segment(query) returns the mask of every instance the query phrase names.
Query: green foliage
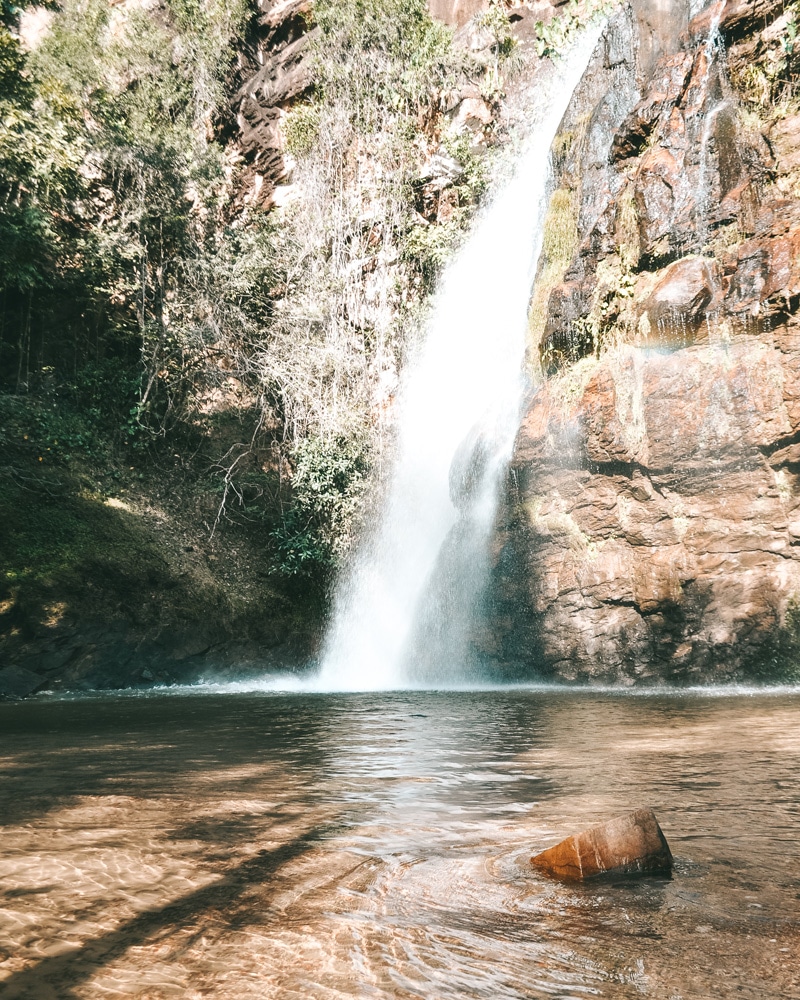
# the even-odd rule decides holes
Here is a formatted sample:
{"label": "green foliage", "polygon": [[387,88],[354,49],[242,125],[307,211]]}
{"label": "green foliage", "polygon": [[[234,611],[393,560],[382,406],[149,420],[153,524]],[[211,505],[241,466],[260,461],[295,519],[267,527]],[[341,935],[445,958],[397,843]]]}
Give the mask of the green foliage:
{"label": "green foliage", "polygon": [[569,0],[562,12],[556,15],[548,22],[538,21],[535,26],[536,34],[536,50],[540,57],[556,58],[564,54],[580,31],[595,19],[607,16],[618,4],[616,0]]}
{"label": "green foliage", "polygon": [[53,397],[22,400],[18,397],[0,395],[0,446],[9,459],[18,456],[32,463],[40,463],[43,467],[67,464],[78,454],[88,457],[103,457],[105,438],[98,435],[92,421],[70,407],[66,407]]}
{"label": "green foliage", "polygon": [[422,278],[423,289],[429,292],[433,290],[440,274],[464,239],[473,210],[485,191],[488,181],[485,159],[476,154],[471,133],[465,132],[456,134],[449,133],[443,136],[441,145],[445,152],[461,165],[462,171],[454,187],[459,203],[445,220],[424,224],[418,221],[407,230],[403,237],[400,247],[402,258],[413,265]]}
{"label": "green foliage", "polygon": [[432,18],[425,0],[317,0],[314,13],[322,35],[317,51],[316,77],[321,92],[327,101],[336,101],[345,95],[352,100],[354,120],[360,132],[369,133],[381,123],[380,108],[414,113],[431,104],[438,92],[453,80],[461,64],[453,49],[450,30]]}
{"label": "green foliage", "polygon": [[477,203],[485,192],[488,182],[488,174],[485,159],[477,154],[473,137],[468,131],[455,134],[449,133],[442,137],[442,145],[448,154],[454,158],[461,166],[463,172],[458,181],[459,192],[462,202]]}
{"label": "green foliage", "polygon": [[796,683],[800,682],[800,604],[796,599],[789,602],[785,615],[775,662],[777,679],[785,682]]}
{"label": "green foliage", "polygon": [[511,32],[509,19],[505,8],[499,0],[491,0],[489,7],[476,18],[476,24],[481,27],[486,28],[492,35],[494,39],[494,51],[500,60],[508,59],[513,53],[517,46],[517,41]]}
{"label": "green foliage", "polygon": [[446,253],[446,246],[404,246],[405,235],[415,229],[415,202],[420,168],[440,141],[443,95],[459,83],[465,57],[454,49],[450,31],[431,17],[425,0],[321,0],[314,7],[319,30],[309,48],[315,88],[308,101],[289,111],[281,125],[288,149],[297,159],[293,177],[305,203],[287,207],[272,249],[276,302],[260,341],[241,363],[258,376],[259,387],[283,420],[287,436],[294,444],[307,434],[329,440],[356,435],[369,437],[380,424],[374,413],[376,384],[401,366],[411,327],[408,317],[427,275]]}
{"label": "green foliage", "polygon": [[796,1],[786,5],[781,17],[783,31],[778,35],[773,35],[769,42],[762,42],[752,58],[741,62],[733,69],[732,80],[744,101],[752,107],[772,117],[780,117],[795,112],[797,83],[800,73],[800,3]]}
{"label": "green foliage", "polygon": [[41,387],[37,395],[19,396],[0,394],[0,449],[9,457],[16,455],[43,465],[68,464],[77,456],[106,461],[113,445],[130,445],[139,428],[132,427],[131,411],[135,410],[139,386],[139,373],[116,358],[88,363],[74,374],[69,382],[57,384],[54,369],[48,368],[40,373]]}
{"label": "green foliage", "polygon": [[767,684],[772,683],[800,683],[800,601],[794,597],[789,603],[782,623],[776,626],[757,657],[753,658],[747,666],[745,679]]}
{"label": "green foliage", "polygon": [[[0,288],[5,306],[0,348],[5,386],[29,397],[15,419],[28,459],[63,463],[85,457],[104,462],[108,447],[155,448],[212,431],[216,414],[227,409],[257,414],[233,456],[274,434],[294,462],[292,495],[273,539],[279,572],[290,578],[325,574],[346,549],[358,516],[370,458],[380,454],[388,400],[414,329],[412,313],[462,236],[465,220],[485,187],[485,168],[465,137],[444,136],[444,145],[463,165],[453,214],[439,226],[415,226],[419,169],[442,140],[444,98],[462,84],[469,57],[453,47],[451,32],[431,17],[426,0],[317,0],[313,14],[320,28],[309,46],[315,89],[304,103],[286,113],[281,127],[304,201],[270,221],[252,206],[229,219],[232,159],[217,138],[235,38],[241,38],[253,10],[242,0],[166,0],[155,8],[93,0],[62,0],[35,52],[23,53],[5,16],[0,31]],[[238,470],[226,468],[223,496]],[[498,54],[505,43],[498,20]]]}
{"label": "green foliage", "polygon": [[301,104],[291,110],[282,123],[282,130],[287,151],[296,156],[305,156],[311,151],[319,136],[320,118],[319,108],[315,105],[307,104]]}
{"label": "green foliage", "polygon": [[421,224],[412,227],[405,236],[402,247],[402,253],[405,259],[413,263],[420,273],[426,289],[432,290],[443,268],[451,258],[455,250],[464,238],[464,230],[458,221],[451,220],[443,223]]}
{"label": "green foliage", "polygon": [[[570,189],[563,187],[555,190],[551,196],[545,221],[539,271],[529,312],[530,356],[537,357],[546,326],[550,296],[553,290],[562,280],[567,268],[571,262],[578,245],[577,208],[575,193]],[[541,360],[546,369],[551,366],[552,358],[544,355]]]}
{"label": "green foliage", "polygon": [[281,524],[271,534],[275,552],[274,568],[280,575],[324,581],[337,564],[362,509],[368,464],[363,441],[356,438],[340,438],[332,440],[310,437],[299,443],[294,452],[295,470],[293,478],[291,500],[283,513]]}
{"label": "green foliage", "polygon": [[783,51],[787,58],[793,57],[798,38],[798,12],[796,8],[790,7],[786,23],[785,32],[781,40]]}
{"label": "green foliage", "polygon": [[[0,595],[18,598],[20,588],[50,583],[56,574],[69,573],[87,555],[96,551],[102,537],[97,524],[80,514],[81,502],[66,503],[60,493],[55,496],[48,493],[48,480],[38,480],[28,477],[17,484],[12,477],[2,476],[0,480],[0,516],[8,527],[0,539],[0,553],[3,568],[0,580]],[[100,516],[112,514],[97,503]]]}
{"label": "green foliage", "polygon": [[10,8],[5,5],[0,30],[0,291],[31,293],[52,284],[57,261],[63,245],[66,228],[59,214],[80,189],[78,170],[84,156],[76,117],[71,108],[56,113],[43,101],[27,70],[27,62],[18,40],[9,30]]}
{"label": "green foliage", "polygon": [[50,317],[69,303],[67,321],[75,327],[72,342],[102,343],[131,364],[134,345],[144,372],[135,415],[129,412],[129,433],[145,427],[158,435],[181,415],[192,378],[176,377],[176,357],[191,375],[200,365],[192,317],[186,322],[172,303],[186,262],[217,254],[214,226],[225,182],[221,153],[210,138],[233,52],[232,43],[248,16],[245,0],[170,0],[156,17],[153,10],[114,8],[102,0],[64,0],[41,43],[27,58],[0,34],[0,196],[6,203],[0,218],[0,287],[14,295],[7,321],[23,328],[13,339],[26,366],[16,387],[34,385],[37,368],[28,369],[32,336],[37,336],[36,359],[59,366],[64,355]]}
{"label": "green foliage", "polygon": [[2,290],[11,289],[18,292],[32,292],[43,287],[53,280],[51,275],[54,268],[52,249],[54,237],[50,217],[35,207],[9,206],[0,216],[0,273],[2,277]]}
{"label": "green foliage", "polygon": [[9,30],[6,24],[0,23],[0,92],[5,102],[13,102],[21,106],[30,105],[32,96],[30,86],[23,74],[25,63],[25,59],[18,40]]}

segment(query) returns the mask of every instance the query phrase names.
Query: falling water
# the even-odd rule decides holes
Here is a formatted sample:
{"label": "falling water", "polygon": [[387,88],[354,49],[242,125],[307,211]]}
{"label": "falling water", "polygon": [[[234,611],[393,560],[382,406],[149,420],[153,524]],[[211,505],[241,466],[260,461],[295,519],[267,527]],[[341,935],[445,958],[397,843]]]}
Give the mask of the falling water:
{"label": "falling water", "polygon": [[[700,142],[700,159],[698,175],[698,190],[696,200],[697,232],[701,247],[708,239],[708,215],[711,204],[711,187],[710,183],[711,155],[710,148],[712,132],[717,116],[728,105],[725,97],[707,110]],[[724,56],[724,42],[719,28],[725,4],[720,3],[712,16],[704,49],[705,53],[705,70],[700,89],[704,97],[708,95],[712,66],[719,63]]]}
{"label": "falling water", "polygon": [[540,247],[549,176],[549,150],[572,95],[585,70],[602,28],[587,32],[557,68],[548,86],[537,93],[538,114],[513,174],[482,215],[466,243],[443,277],[420,356],[408,372],[399,403],[397,458],[379,523],[359,554],[350,573],[340,581],[318,682],[324,690],[392,689],[415,684],[458,684],[475,680],[476,665],[468,662],[469,632],[488,569],[488,540],[496,509],[498,486],[510,455],[519,420],[528,305]]}

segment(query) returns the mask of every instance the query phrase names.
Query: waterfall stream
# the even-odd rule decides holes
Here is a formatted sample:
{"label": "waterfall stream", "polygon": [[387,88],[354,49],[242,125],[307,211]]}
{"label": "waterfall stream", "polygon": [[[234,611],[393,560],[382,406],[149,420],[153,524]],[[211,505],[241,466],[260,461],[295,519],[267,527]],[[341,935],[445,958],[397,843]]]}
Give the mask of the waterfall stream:
{"label": "waterfall stream", "polygon": [[550,146],[603,29],[599,26],[587,31],[555,69],[547,85],[537,88],[530,128],[512,176],[481,214],[468,239],[443,276],[419,357],[408,370],[399,401],[397,453],[386,498],[376,530],[366,540],[351,569],[339,582],[317,685],[324,690],[390,689],[416,685],[458,685],[478,681],[480,665],[469,655],[471,629],[488,570],[488,541],[496,511],[498,488],[509,459],[518,425],[524,382],[522,373],[529,301],[540,250],[550,174]]}

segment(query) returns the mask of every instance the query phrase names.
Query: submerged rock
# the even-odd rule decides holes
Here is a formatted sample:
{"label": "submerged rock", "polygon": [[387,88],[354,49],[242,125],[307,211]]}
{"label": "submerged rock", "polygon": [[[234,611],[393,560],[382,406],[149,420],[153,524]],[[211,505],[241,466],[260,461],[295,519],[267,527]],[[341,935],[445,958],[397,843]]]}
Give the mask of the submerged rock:
{"label": "submerged rock", "polygon": [[531,858],[531,864],[540,871],[555,877],[580,880],[608,873],[627,874],[654,874],[671,872],[673,859],[668,844],[652,810],[642,809],[567,838],[555,846]]}

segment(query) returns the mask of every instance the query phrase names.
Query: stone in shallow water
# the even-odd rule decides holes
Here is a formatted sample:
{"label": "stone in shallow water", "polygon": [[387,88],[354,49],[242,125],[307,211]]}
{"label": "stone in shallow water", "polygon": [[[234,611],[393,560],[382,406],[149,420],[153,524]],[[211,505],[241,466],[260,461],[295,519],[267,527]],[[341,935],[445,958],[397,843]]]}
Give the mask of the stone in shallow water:
{"label": "stone in shallow water", "polygon": [[606,873],[668,873],[672,867],[671,851],[652,810],[642,809],[571,836],[555,846],[531,858],[532,866],[547,874],[561,878],[581,880]]}
{"label": "stone in shallow water", "polygon": [[0,700],[6,699],[15,700],[24,698],[41,688],[45,682],[44,678],[23,668],[15,666],[10,666],[0,670]]}

